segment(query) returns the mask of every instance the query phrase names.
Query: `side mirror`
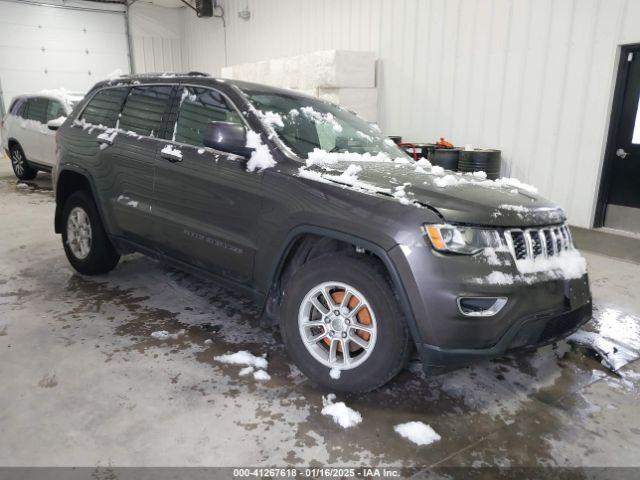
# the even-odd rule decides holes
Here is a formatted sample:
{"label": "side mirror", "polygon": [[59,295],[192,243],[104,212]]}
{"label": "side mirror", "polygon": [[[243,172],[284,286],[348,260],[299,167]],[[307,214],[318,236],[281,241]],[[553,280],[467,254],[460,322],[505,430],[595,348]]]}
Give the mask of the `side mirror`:
{"label": "side mirror", "polygon": [[228,122],[216,121],[208,123],[206,127],[203,138],[203,144],[208,147],[218,150],[235,154],[246,158],[250,157],[253,149],[246,146],[246,132],[243,126],[239,124]]}
{"label": "side mirror", "polygon": [[47,124],[48,129],[53,131],[58,130],[61,125],[65,122],[66,118],[62,116],[55,119],[50,120]]}

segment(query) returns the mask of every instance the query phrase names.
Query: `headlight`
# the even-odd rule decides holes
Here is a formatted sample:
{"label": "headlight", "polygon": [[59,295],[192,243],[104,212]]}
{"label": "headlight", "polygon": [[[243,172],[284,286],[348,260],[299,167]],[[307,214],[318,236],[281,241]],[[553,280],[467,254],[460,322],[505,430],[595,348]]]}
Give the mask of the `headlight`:
{"label": "headlight", "polygon": [[489,229],[441,224],[442,225],[427,225],[423,226],[423,231],[429,239],[434,249],[442,252],[446,252],[471,255],[479,252],[486,248],[497,248],[501,247],[502,243],[500,235],[497,230]]}

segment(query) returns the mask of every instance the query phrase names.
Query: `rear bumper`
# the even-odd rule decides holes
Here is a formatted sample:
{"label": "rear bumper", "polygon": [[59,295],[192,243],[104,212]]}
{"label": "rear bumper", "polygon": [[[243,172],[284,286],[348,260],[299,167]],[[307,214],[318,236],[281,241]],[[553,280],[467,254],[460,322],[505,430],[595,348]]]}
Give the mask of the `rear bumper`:
{"label": "rear bumper", "polygon": [[428,375],[433,375],[474,363],[480,360],[498,357],[511,352],[540,347],[566,337],[575,331],[592,318],[592,304],[589,302],[573,310],[569,311],[538,314],[525,318],[513,324],[496,344],[488,348],[474,349],[449,349],[427,344],[421,344],[417,345],[423,364],[423,368]]}

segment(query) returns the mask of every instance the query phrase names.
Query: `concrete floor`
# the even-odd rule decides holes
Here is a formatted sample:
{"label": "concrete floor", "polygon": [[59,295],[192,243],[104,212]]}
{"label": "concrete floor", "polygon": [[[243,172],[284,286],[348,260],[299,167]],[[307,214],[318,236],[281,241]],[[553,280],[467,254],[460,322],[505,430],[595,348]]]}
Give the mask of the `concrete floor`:
{"label": "concrete floor", "polygon": [[[587,253],[595,302],[595,318],[587,328],[617,348],[612,360],[623,366],[613,375],[585,350],[572,348],[566,342],[529,354],[483,363],[438,378],[425,379],[416,364],[384,389],[367,395],[338,396],[363,415],[363,423],[346,431],[321,414],[322,397],[288,361],[275,333],[259,329],[255,307],[244,298],[138,255],[127,256],[112,274],[86,279],[72,272],[52,225],[54,208],[49,175],[43,174],[28,185],[18,185],[5,158],[0,161],[0,375],[0,466],[170,466],[304,465],[487,466],[575,466],[640,465],[640,418],[638,407],[640,384],[640,265],[605,255]],[[271,380],[263,383],[238,375],[239,368],[216,363],[213,356],[242,349],[268,354]],[[443,439],[429,446],[417,447],[393,433],[394,424],[415,420],[428,422]],[[154,330],[187,331],[179,340],[161,341],[149,337]]]}

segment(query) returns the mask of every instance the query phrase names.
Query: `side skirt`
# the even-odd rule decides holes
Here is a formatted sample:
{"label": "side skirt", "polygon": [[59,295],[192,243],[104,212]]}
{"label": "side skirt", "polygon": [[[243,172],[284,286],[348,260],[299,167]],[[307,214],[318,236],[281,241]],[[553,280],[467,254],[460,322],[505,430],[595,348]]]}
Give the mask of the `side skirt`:
{"label": "side skirt", "polygon": [[120,253],[127,253],[138,252],[155,259],[160,262],[184,271],[196,277],[206,280],[210,280],[227,289],[237,292],[243,296],[247,297],[257,304],[258,309],[262,310],[267,295],[249,286],[221,276],[209,271],[192,265],[126,239],[119,237],[111,236],[111,239]]}

